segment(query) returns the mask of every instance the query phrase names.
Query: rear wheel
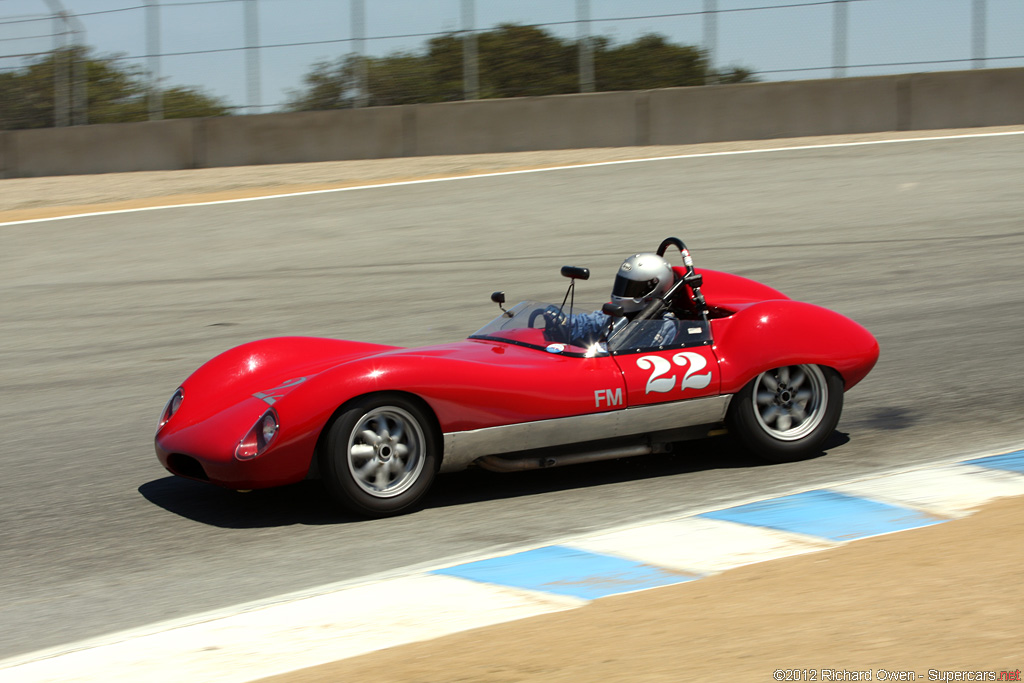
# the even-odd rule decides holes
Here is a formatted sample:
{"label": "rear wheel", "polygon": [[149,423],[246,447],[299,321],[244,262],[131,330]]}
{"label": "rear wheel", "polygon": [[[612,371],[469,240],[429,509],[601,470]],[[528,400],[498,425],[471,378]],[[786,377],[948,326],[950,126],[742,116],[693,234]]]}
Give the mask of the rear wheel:
{"label": "rear wheel", "polygon": [[804,459],[818,452],[837,424],[842,410],[843,398],[843,381],[833,369],[816,365],[793,365],[780,367],[762,373],[749,382],[732,400],[727,417],[730,429],[744,445],[760,457],[771,462],[788,462]]}
{"label": "rear wheel", "polygon": [[366,516],[383,517],[407,511],[418,502],[431,486],[438,468],[440,448],[433,422],[419,405],[405,397],[393,394],[379,394],[358,399],[347,407],[331,424],[321,456],[321,470],[327,490],[338,502],[355,512]]}

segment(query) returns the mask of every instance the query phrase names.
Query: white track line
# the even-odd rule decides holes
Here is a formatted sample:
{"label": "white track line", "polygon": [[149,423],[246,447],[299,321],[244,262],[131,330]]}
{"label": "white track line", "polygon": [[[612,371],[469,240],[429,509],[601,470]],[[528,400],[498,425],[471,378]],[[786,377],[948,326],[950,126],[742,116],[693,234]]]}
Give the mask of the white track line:
{"label": "white track line", "polygon": [[655,157],[584,163],[540,168],[489,172],[447,177],[389,182],[316,190],[289,192],[252,197],[222,200],[206,201],[84,213],[53,217],[6,222],[1,222],[0,226],[10,226],[91,217],[188,207],[221,205],[283,198],[416,185],[567,170],[660,161],[760,154],[819,149],[831,149],[902,143],[925,142],[1024,135],[1024,131],[1002,131],[998,132],[957,134],[910,138],[904,138],[776,147],[757,149],[694,153]]}

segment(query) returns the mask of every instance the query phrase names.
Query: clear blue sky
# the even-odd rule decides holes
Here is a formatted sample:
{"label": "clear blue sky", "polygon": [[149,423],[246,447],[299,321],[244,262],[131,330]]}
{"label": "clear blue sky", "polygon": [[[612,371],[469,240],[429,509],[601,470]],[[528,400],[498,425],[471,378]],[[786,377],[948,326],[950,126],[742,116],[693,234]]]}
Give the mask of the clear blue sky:
{"label": "clear blue sky", "polygon": [[[810,0],[716,0],[719,11],[715,64],[740,65],[764,73],[762,80],[829,77],[833,60],[833,4]],[[848,65],[972,59],[972,0],[856,0],[848,3]],[[676,43],[703,44],[703,23],[701,15],[606,21],[600,19],[701,12],[705,0],[589,0],[592,32],[623,43],[646,33],[661,33]],[[235,1],[201,4],[187,0],[161,0],[161,53],[244,47],[243,3]],[[373,37],[451,31],[461,28],[461,0],[366,0],[367,53],[380,56],[397,50],[415,51],[424,45],[426,37],[379,39]],[[350,0],[258,0],[260,44],[267,45],[351,39]],[[147,55],[144,0],[60,0],[68,12],[81,15],[89,43],[99,54]],[[229,51],[220,53],[163,57],[160,65],[165,84],[198,87],[235,105],[247,105],[246,52]],[[300,87],[303,76],[317,60],[332,59],[352,50],[351,42],[261,49],[260,100],[265,106],[286,102],[288,90]],[[12,20],[49,14],[45,0],[0,0],[0,69],[9,70],[25,63],[12,55],[48,51],[53,45],[51,21],[27,22]],[[1024,0],[987,0],[986,54],[993,59],[988,66],[1024,66]],[[577,0],[476,0],[476,26],[484,29],[506,22],[537,24],[574,21]],[[847,69],[848,76],[970,68],[971,61],[955,63]],[[566,24],[547,27],[561,36],[576,37],[576,25]],[[820,71],[794,71],[811,67],[827,67]]]}

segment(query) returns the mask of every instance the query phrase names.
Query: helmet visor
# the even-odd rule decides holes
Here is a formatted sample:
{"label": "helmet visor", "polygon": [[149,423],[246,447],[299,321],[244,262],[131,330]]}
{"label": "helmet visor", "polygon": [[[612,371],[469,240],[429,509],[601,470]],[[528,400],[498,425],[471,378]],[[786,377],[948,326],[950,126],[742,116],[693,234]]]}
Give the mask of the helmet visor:
{"label": "helmet visor", "polygon": [[654,278],[647,280],[633,280],[620,276],[617,276],[613,287],[612,294],[614,296],[625,298],[639,299],[647,296],[653,292],[659,283],[659,278]]}

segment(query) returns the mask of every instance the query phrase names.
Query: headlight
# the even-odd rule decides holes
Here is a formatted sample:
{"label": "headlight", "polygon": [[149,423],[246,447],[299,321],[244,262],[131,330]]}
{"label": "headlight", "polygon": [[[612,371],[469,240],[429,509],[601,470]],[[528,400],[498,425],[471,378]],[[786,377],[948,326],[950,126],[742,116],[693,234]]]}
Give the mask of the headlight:
{"label": "headlight", "polygon": [[164,426],[178,410],[180,408],[183,398],[183,392],[181,388],[178,388],[167,403],[164,409],[158,425],[158,430]]}
{"label": "headlight", "polygon": [[241,440],[236,447],[235,456],[237,460],[248,460],[256,457],[263,453],[275,437],[279,427],[277,414],[271,409],[266,411]]}

